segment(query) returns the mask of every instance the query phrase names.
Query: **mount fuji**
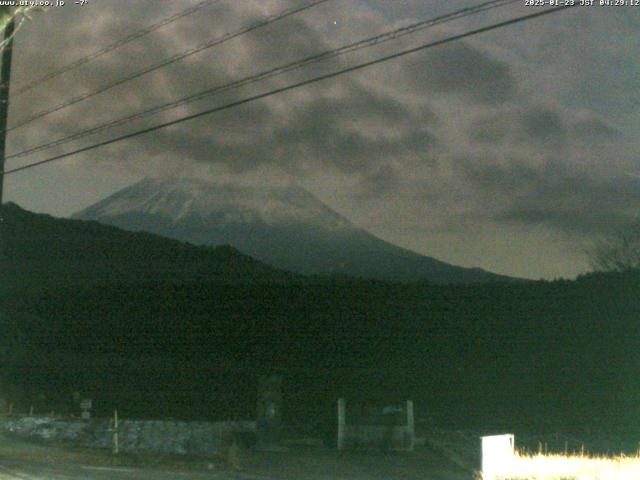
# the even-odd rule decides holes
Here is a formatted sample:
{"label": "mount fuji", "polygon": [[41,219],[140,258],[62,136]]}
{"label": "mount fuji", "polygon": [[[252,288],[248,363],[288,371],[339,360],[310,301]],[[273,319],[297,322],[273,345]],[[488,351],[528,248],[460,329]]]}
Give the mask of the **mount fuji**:
{"label": "mount fuji", "polygon": [[199,245],[214,246],[228,244],[261,261],[289,271],[310,275],[338,274],[389,281],[426,281],[442,284],[466,284],[510,279],[478,268],[458,267],[396,246],[381,239],[354,225],[350,221],[327,206],[305,189],[295,186],[251,186],[234,183],[217,183],[185,178],[161,179],[147,178],[122,190],[75,214],[72,218],[96,221],[132,231],[143,231]]}

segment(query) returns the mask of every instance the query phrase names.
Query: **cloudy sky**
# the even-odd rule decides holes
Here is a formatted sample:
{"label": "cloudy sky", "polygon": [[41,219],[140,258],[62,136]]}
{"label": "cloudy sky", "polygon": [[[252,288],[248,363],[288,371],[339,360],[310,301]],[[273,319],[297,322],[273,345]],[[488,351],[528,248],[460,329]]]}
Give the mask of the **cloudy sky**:
{"label": "cloudy sky", "polygon": [[[458,265],[477,266],[500,273],[532,278],[572,277],[589,269],[584,252],[592,239],[620,227],[640,215],[640,7],[579,7],[449,44],[92,151],[6,177],[4,197],[34,211],[65,217],[146,176],[184,174],[266,182],[295,181],[358,225],[393,243]],[[9,132],[8,154],[165,102],[319,52],[470,5],[481,0],[331,0],[319,6],[213,48]],[[9,125],[185,50],[303,2],[296,0],[223,0],[12,99]],[[15,45],[12,84],[13,89],[197,2],[190,0],[89,0],[85,6],[67,5],[36,14],[20,28]],[[9,159],[8,169],[136,129],[198,111],[450,35],[536,10],[521,3],[450,23],[317,65],[235,90],[28,157]]]}

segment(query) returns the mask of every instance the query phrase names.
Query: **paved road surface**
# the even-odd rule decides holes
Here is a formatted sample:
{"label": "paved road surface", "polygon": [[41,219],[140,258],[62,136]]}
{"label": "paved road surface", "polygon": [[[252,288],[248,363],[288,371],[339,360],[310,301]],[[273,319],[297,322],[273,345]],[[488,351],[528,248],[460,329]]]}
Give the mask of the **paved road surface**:
{"label": "paved road surface", "polygon": [[3,460],[0,464],[0,480],[65,480],[69,479],[80,480],[131,480],[135,479],[146,480],[245,480],[269,480],[261,477],[251,476],[239,476],[231,473],[219,472],[192,472],[160,471],[152,469],[144,469],[121,467],[89,466],[73,464],[36,463],[32,462]]}
{"label": "paved road surface", "polygon": [[245,452],[242,461],[243,471],[239,473],[222,470],[222,466],[212,459],[174,460],[167,463],[145,463],[146,467],[134,459],[123,457],[114,466],[110,453],[74,449],[34,443],[0,436],[0,480],[209,480],[472,480],[472,474],[458,467],[433,451],[422,449],[412,453],[385,454],[380,452],[354,452],[340,453],[333,449],[323,448],[293,448],[285,452]]}
{"label": "paved road surface", "polygon": [[472,476],[448,469],[425,470],[421,475],[406,474],[408,472],[376,471],[375,465],[361,465],[362,469],[358,471],[350,469],[338,472],[326,467],[314,468],[313,471],[304,472],[297,469],[265,474],[246,472],[237,473],[208,471],[198,472],[162,471],[154,469],[102,466],[94,466],[66,463],[37,462],[21,460],[0,459],[0,480],[131,480],[135,479],[146,480],[400,480],[420,478],[424,480],[470,480]]}

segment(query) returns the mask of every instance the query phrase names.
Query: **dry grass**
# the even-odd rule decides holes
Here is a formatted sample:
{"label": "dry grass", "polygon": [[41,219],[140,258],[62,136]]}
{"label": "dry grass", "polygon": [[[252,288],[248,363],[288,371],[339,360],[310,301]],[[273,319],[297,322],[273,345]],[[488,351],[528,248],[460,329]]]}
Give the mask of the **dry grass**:
{"label": "dry grass", "polygon": [[585,454],[530,454],[518,451],[511,459],[506,458],[504,464],[500,466],[500,474],[495,480],[640,480],[640,454],[633,456],[626,456],[622,455],[613,457],[593,456]]}

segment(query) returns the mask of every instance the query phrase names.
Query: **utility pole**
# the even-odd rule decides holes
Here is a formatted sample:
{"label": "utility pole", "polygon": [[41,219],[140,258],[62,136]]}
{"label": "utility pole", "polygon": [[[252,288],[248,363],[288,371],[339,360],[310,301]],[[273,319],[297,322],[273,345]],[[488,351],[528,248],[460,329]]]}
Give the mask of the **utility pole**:
{"label": "utility pole", "polygon": [[[11,19],[5,28],[4,35],[4,39],[7,40],[2,55],[2,63],[0,71],[0,290],[6,287],[6,250],[4,228],[3,208],[2,207],[4,175],[5,163],[6,132],[9,103],[9,86],[13,41],[13,37],[15,26],[14,19]],[[5,391],[6,383],[6,366],[2,364],[0,374],[0,406],[4,407],[6,400],[6,395]]]}
{"label": "utility pole", "polygon": [[[12,18],[5,28],[4,33],[5,47],[2,53],[2,63],[0,73],[0,172],[5,172],[5,156],[7,131],[6,133],[9,107],[9,92],[11,67],[13,44],[13,37],[15,26],[15,22]],[[1,210],[3,198],[4,174],[0,173],[0,224],[3,220]]]}

